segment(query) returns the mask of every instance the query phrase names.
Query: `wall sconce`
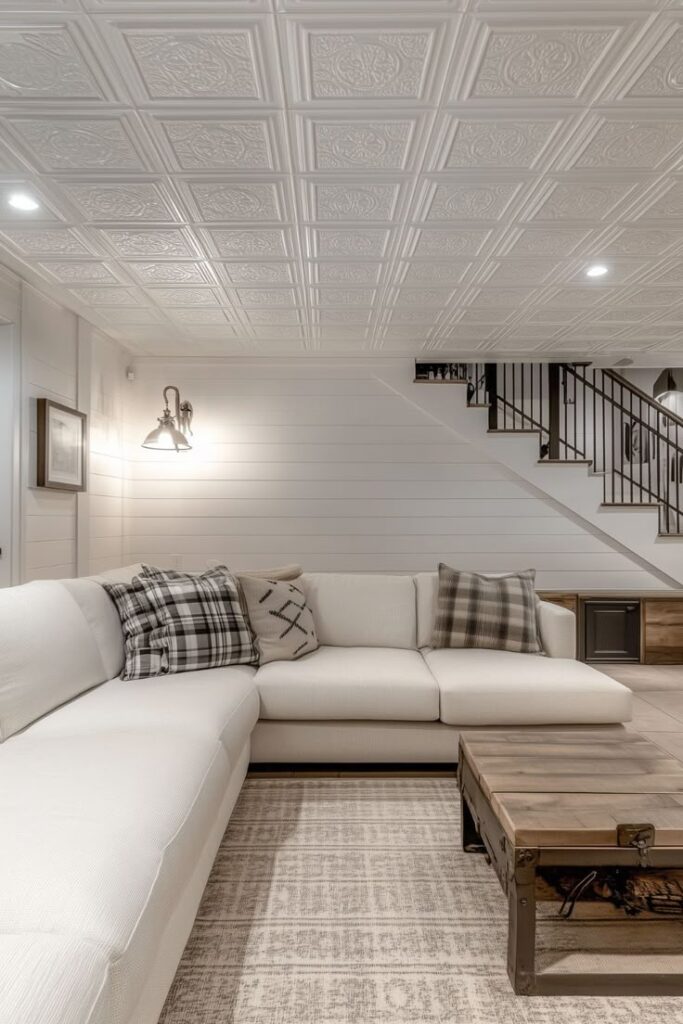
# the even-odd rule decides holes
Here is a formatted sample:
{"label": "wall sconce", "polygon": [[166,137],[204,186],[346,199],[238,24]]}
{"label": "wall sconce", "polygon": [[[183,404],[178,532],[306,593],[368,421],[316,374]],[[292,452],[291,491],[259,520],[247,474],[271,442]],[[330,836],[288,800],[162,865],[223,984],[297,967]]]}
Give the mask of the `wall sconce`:
{"label": "wall sconce", "polygon": [[[163,391],[165,407],[158,421],[159,426],[152,430],[142,443],[142,447],[155,450],[173,450],[177,452],[191,449],[191,445],[187,439],[186,434],[192,435],[191,425],[193,414],[193,408],[190,402],[181,401],[178,388],[174,386],[166,386]],[[171,414],[168,401],[168,392],[175,392],[175,415]]]}

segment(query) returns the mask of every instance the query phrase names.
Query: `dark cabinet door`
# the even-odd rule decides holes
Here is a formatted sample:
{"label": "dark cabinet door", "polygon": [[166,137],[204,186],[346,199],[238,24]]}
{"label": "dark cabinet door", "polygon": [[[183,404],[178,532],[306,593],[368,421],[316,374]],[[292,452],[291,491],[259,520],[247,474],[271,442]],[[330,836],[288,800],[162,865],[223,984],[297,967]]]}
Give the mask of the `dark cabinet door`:
{"label": "dark cabinet door", "polygon": [[589,601],[584,602],[584,660],[599,662],[640,662],[640,603],[636,601]]}

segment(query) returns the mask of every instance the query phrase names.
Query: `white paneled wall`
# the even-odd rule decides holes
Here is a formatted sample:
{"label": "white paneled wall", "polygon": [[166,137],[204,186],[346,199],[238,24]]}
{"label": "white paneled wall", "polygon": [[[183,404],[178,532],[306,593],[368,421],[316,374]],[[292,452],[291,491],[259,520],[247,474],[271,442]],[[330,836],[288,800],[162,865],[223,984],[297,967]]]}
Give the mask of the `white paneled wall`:
{"label": "white paneled wall", "polygon": [[[463,568],[492,572],[536,566],[540,588],[656,588],[662,584],[628,557],[565,516],[471,446],[388,389],[377,377],[380,362],[320,359],[299,360],[138,360],[136,381],[127,392],[127,474],[123,502],[127,560],[199,569],[217,559],[235,568],[261,567],[298,560],[309,570],[402,571],[430,570],[442,559]],[[139,445],[161,411],[163,385],[176,383],[195,408],[194,451],[182,454],[145,452]]]}
{"label": "white paneled wall", "polygon": [[78,377],[78,317],[26,285],[22,290],[21,317],[24,423],[24,455],[22,471],[24,515],[24,579],[65,577],[76,574],[77,497],[72,493],[36,488],[36,400],[42,396],[70,406],[77,405]]}
{"label": "white paneled wall", "polygon": [[[20,324],[22,372],[22,512],[23,580],[66,577],[98,571],[123,564],[122,490],[123,466],[122,454],[123,392],[127,352],[115,342],[29,285],[23,285],[15,317]],[[36,401],[43,396],[88,412],[90,429],[89,484],[87,495],[36,488]]]}
{"label": "white paneled wall", "polygon": [[89,469],[89,491],[87,500],[88,558],[88,573],[98,573],[125,564],[122,505],[124,470],[123,435],[125,374],[129,355],[119,344],[88,325],[84,325],[80,344],[87,344],[90,352],[89,393],[90,448]]}

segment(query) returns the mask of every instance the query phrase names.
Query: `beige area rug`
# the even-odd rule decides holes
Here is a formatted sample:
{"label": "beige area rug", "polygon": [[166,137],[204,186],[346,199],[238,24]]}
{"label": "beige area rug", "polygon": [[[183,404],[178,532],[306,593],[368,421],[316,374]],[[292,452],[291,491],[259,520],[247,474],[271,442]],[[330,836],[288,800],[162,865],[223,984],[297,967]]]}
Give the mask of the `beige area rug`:
{"label": "beige area rug", "polygon": [[[525,998],[513,996],[505,971],[506,906],[496,878],[481,856],[461,852],[459,845],[459,808],[457,783],[448,778],[252,780],[246,783],[218,854],[189,943],[161,1018],[161,1024],[664,1024],[683,1024],[683,998]],[[584,922],[553,925],[564,930],[554,937],[572,951]]]}

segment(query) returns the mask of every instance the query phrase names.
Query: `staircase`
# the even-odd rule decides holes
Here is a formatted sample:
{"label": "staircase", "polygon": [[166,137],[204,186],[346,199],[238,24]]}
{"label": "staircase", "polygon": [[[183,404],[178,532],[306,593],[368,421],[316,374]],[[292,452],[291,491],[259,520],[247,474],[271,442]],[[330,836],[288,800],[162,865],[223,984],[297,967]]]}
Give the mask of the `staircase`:
{"label": "staircase", "polygon": [[603,478],[603,507],[644,507],[658,510],[658,533],[664,537],[683,535],[683,421],[613,370],[594,368],[587,364],[467,364],[460,379],[467,383],[467,406],[488,408],[488,430],[497,432],[536,433],[539,440],[539,459],[547,463],[582,463],[589,467],[589,474]]}
{"label": "staircase", "polygon": [[425,383],[406,368],[388,368],[379,375],[386,385],[432,419],[511,470],[513,474],[571,518],[588,526],[671,586],[683,586],[683,460],[683,421],[613,370],[575,363],[476,363],[450,365],[451,379]]}

